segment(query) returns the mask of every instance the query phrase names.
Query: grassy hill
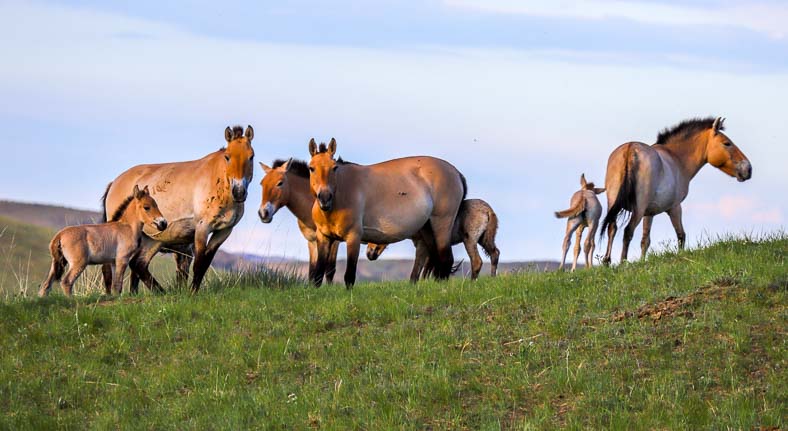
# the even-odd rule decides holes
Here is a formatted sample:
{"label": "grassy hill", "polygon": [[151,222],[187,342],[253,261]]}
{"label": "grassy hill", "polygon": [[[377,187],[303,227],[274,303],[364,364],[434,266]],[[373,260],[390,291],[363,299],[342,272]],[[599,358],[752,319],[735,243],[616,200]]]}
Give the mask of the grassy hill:
{"label": "grassy hill", "polygon": [[0,429],[106,428],[145,429],[545,429],[564,427],[579,429],[782,429],[787,426],[788,382],[786,346],[788,237],[783,232],[761,241],[725,240],[695,251],[649,257],[647,262],[573,273],[523,273],[471,282],[458,278],[446,283],[362,283],[350,292],[336,285],[315,289],[283,280],[259,280],[252,274],[226,274],[215,279],[197,296],[174,290],[166,295],[112,298],[92,296],[67,299],[57,294],[43,300],[18,299],[0,305]]}

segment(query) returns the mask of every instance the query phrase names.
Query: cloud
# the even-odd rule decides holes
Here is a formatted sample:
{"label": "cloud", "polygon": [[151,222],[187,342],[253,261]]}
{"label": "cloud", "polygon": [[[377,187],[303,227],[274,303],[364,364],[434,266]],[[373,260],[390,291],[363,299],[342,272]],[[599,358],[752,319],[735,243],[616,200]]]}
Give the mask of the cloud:
{"label": "cloud", "polygon": [[592,0],[536,0],[530,1],[508,0],[444,0],[444,4],[451,7],[488,13],[523,15],[545,18],[562,18],[588,20],[621,19],[647,24],[679,26],[716,26],[740,28],[764,34],[775,39],[785,39],[788,17],[788,4],[773,2],[750,3],[744,2],[734,5],[702,7],[642,1]]}
{"label": "cloud", "polygon": [[[754,197],[734,195],[725,195],[714,201],[710,201],[694,203],[688,203],[684,206],[691,211],[696,211],[705,217],[711,217],[729,222],[746,220],[757,223],[772,224],[779,224],[783,221],[782,212],[779,208],[766,206],[758,199]],[[696,218],[699,214],[693,214]]]}

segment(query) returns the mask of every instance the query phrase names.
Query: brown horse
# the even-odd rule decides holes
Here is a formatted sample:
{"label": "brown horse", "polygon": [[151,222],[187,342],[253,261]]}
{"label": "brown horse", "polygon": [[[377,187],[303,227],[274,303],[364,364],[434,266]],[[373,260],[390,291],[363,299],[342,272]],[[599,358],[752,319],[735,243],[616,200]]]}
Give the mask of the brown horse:
{"label": "brown horse", "polygon": [[412,238],[420,231],[429,236],[427,240],[438,278],[447,279],[452,272],[453,258],[451,247],[451,235],[457,213],[467,191],[464,178],[458,170],[446,161],[426,156],[401,158],[373,165],[340,164],[334,158],[337,142],[332,138],[328,146],[317,146],[313,138],[309,144],[311,159],[309,163],[311,191],[317,198],[311,213],[317,228],[318,256],[313,282],[320,286],[333,242],[344,240],[347,244],[347,265],[344,282],[348,288],[355,284],[357,263],[361,242],[385,244]]}
{"label": "brown horse", "polygon": [[636,227],[643,219],[642,258],[646,256],[650,243],[650,233],[653,216],[667,211],[677,235],[680,250],[684,248],[686,235],[682,223],[682,211],[681,204],[688,194],[689,183],[701,168],[708,163],[741,182],[751,179],[752,169],[749,161],[724,133],[724,118],[688,119],[675,126],[660,133],[655,144],[651,146],[638,142],[629,142],[617,148],[609,157],[605,183],[607,191],[608,211],[602,226],[602,236],[607,227],[609,240],[603,263],[610,264],[612,245],[617,229],[616,222],[618,215],[623,211],[629,211],[631,215],[624,233],[621,261],[626,261],[628,249]]}
{"label": "brown horse", "polygon": [[[478,278],[483,262],[478,252],[477,245],[481,245],[486,254],[491,260],[491,276],[496,276],[500,252],[495,243],[498,226],[498,217],[488,203],[480,199],[466,199],[461,204],[452,234],[452,246],[462,242],[471,260],[471,278],[474,280]],[[429,252],[427,245],[419,235],[412,239],[417,252],[410,280],[416,282],[421,277],[426,277],[430,271]],[[369,243],[367,249],[367,258],[371,261],[377,260],[387,247],[387,244],[377,244]]]}
{"label": "brown horse", "polygon": [[589,233],[584,244],[585,256],[585,264],[586,268],[592,267],[592,260],[595,247],[595,237],[602,212],[602,207],[596,195],[604,192],[605,188],[595,188],[594,183],[587,183],[583,173],[580,178],[581,189],[574,193],[570,201],[570,209],[555,212],[556,218],[568,218],[565,236],[563,242],[562,259],[558,270],[563,270],[566,257],[571,241],[572,234],[577,229],[573,263],[571,270],[575,271],[580,251],[582,235],[585,228],[589,227]]}
{"label": "brown horse", "polygon": [[[108,264],[114,273],[111,286],[116,293],[120,293],[124,274],[129,261],[139,252],[143,226],[149,226],[155,231],[161,231],[167,228],[167,222],[160,211],[155,200],[151,197],[147,186],[142,191],[135,185],[131,196],[127,197],[118,207],[109,222],[100,224],[73,226],[62,229],[53,237],[49,247],[52,260],[51,268],[47,278],[42,284],[38,295],[43,297],[48,294],[54,281],[60,281],[68,264],[69,270],[62,282],[62,289],[66,295],[72,295],[72,285],[89,264]],[[105,286],[107,295],[111,292],[109,286]]]}
{"label": "brown horse", "polygon": [[[179,282],[186,280],[191,259],[190,252],[194,253],[193,277],[191,287],[193,292],[197,291],[216,252],[232,231],[243,215],[248,186],[253,176],[253,161],[254,153],[251,143],[255,133],[250,125],[244,131],[239,125],[225,130],[226,147],[195,161],[135,166],[120,175],[109,185],[102,201],[107,215],[112,213],[119,205],[123,197],[134,184],[149,186],[169,224],[165,231],[143,237],[141,253],[132,266],[133,274],[141,276],[144,283],[151,289],[160,289],[159,285],[147,269],[149,262],[160,249],[175,251]],[[132,291],[136,291],[138,278],[132,277]],[[108,283],[106,266],[104,278]]]}
{"label": "brown horse", "polygon": [[[262,200],[258,214],[262,223],[270,223],[278,210],[283,207],[287,207],[297,218],[300,231],[308,243],[309,255],[309,273],[313,274],[317,260],[317,236],[316,227],[312,215],[315,198],[312,194],[309,183],[309,169],[305,162],[291,159],[286,161],[280,159],[274,161],[272,167],[259,162],[266,175],[261,179],[262,193]],[[325,277],[328,283],[332,283],[336,270],[336,260],[339,242],[334,242],[330,250]]]}

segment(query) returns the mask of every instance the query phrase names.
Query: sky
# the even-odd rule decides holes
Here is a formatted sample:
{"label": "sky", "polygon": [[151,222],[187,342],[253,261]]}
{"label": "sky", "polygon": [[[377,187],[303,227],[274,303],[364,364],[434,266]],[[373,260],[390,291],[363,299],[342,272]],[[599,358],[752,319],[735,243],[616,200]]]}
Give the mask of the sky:
{"label": "sky", "polygon": [[[559,259],[565,221],[553,218],[553,211],[566,208],[583,172],[590,181],[603,184],[607,157],[619,145],[632,140],[653,143],[659,130],[693,116],[726,116],[727,133],[753,163],[753,179],[741,184],[708,165],[698,174],[684,203],[684,222],[690,244],[723,233],[759,233],[785,229],[787,214],[788,109],[788,2],[721,0],[668,1],[566,0],[394,0],[169,2],[37,1],[0,0],[0,198],[97,209],[105,185],[126,169],[137,164],[197,159],[223,145],[224,128],[232,124],[254,125],[256,161],[308,156],[307,141],[337,139],[340,156],[364,165],[409,155],[431,155],[449,160],[468,177],[469,197],[486,199],[500,216],[498,243],[503,260]],[[283,209],[268,226],[257,219],[262,172],[257,166],[244,218],[222,248],[230,251],[304,259],[308,253],[293,216]],[[658,249],[675,245],[675,237],[666,214],[655,218],[651,244]],[[388,257],[413,257],[413,246],[404,241],[385,252]],[[639,241],[635,241],[629,256],[639,256]],[[455,256],[466,257],[458,245]]]}

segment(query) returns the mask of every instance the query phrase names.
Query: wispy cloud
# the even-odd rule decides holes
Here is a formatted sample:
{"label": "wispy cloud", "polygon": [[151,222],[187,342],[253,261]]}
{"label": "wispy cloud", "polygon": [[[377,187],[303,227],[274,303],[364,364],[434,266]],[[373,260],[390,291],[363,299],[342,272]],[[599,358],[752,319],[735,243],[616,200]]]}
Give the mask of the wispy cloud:
{"label": "wispy cloud", "polygon": [[504,14],[515,14],[546,18],[565,18],[587,20],[622,19],[647,24],[683,26],[716,26],[740,28],[764,34],[775,39],[784,39],[787,33],[788,11],[788,2],[743,2],[736,4],[704,7],[641,1],[591,0],[535,0],[531,1],[507,0],[443,0],[446,6],[489,13]]}

